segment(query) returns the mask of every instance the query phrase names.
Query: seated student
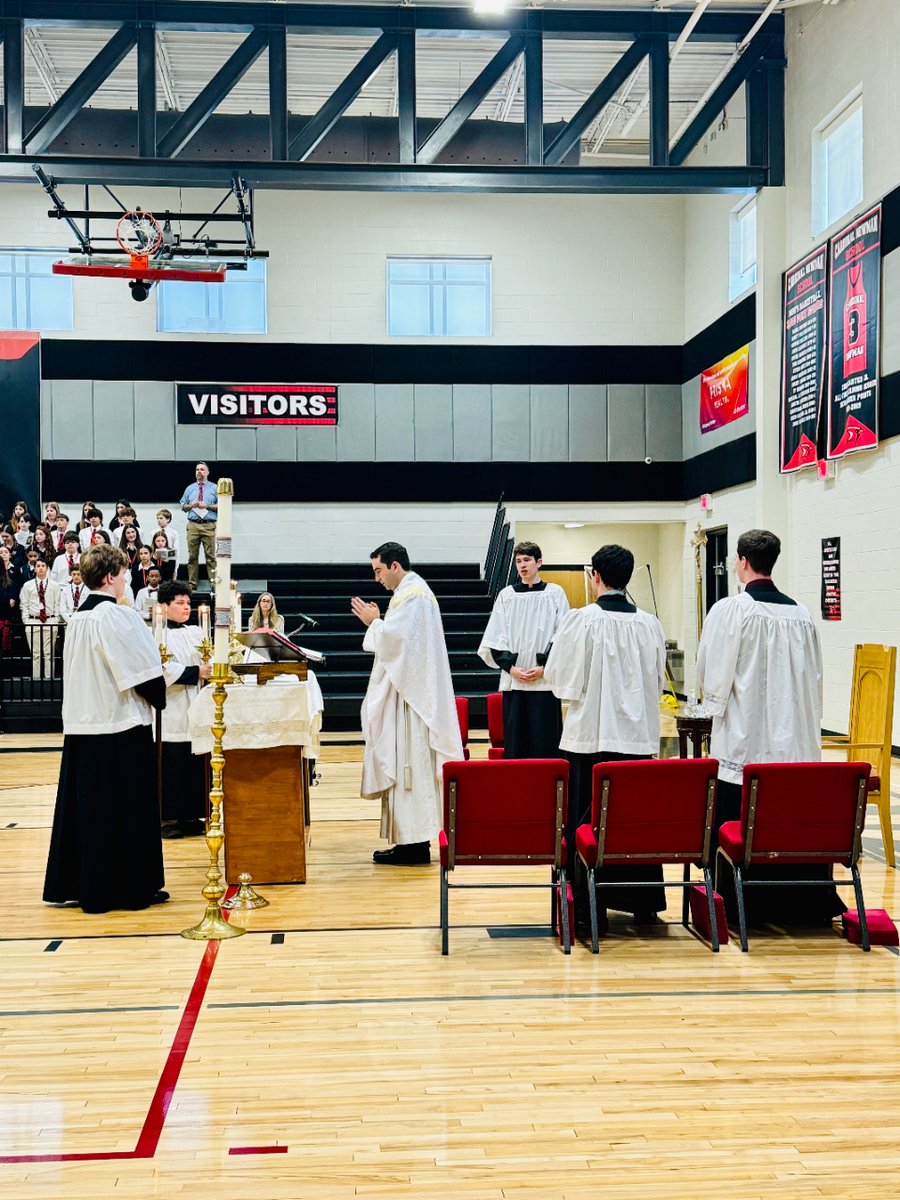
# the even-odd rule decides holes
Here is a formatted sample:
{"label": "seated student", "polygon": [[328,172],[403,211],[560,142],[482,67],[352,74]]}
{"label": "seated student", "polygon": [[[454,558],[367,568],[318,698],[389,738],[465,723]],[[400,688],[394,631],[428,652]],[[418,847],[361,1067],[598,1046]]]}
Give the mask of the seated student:
{"label": "seated student", "polygon": [[55,546],[52,532],[46,524],[40,523],[35,527],[32,537],[31,546],[38,551],[39,555],[46,560],[51,567],[56,554]]}
{"label": "seated student", "polygon": [[111,541],[108,531],[102,526],[103,518],[102,512],[96,508],[91,508],[86,511],[87,524],[80,532],[80,539],[82,551],[86,549],[91,545],[97,545],[102,539],[108,543]]}
{"label": "seated student", "polygon": [[65,536],[68,531],[69,521],[68,515],[63,513],[59,513],[55,527],[53,530],[53,539],[55,550],[57,555],[63,552]]}
{"label": "seated student", "polygon": [[163,766],[162,837],[170,838],[204,834],[207,809],[206,756],[192,754],[188,710],[199,689],[200,681],[210,678],[211,666],[202,662],[198,648],[203,636],[198,626],[188,624],[191,614],[191,588],[185,583],[170,580],[159,587],[159,602],[166,607],[167,628],[165,646],[171,657],[163,666],[167,687],[167,705],[162,718],[162,762]]}
{"label": "seated student", "polygon": [[169,547],[174,553],[174,574],[177,574],[180,557],[180,548],[178,531],[171,525],[172,515],[170,509],[164,508],[157,511],[156,518],[159,527],[166,535]]}
{"label": "seated student", "polygon": [[51,568],[51,578],[61,586],[68,582],[71,568],[79,562],[80,556],[80,542],[79,533],[70,530],[65,536],[62,552],[57,554]]}
{"label": "seated student", "polygon": [[21,589],[19,600],[22,619],[32,656],[32,679],[52,678],[52,663],[56,640],[56,627],[59,623],[61,591],[58,585],[49,579],[49,568],[45,560],[38,558],[35,564],[35,577],[25,582]]}
{"label": "seated student", "polygon": [[110,522],[109,529],[111,533],[120,528],[126,524],[133,524],[136,528],[140,528],[135,511],[128,500],[124,499],[119,499],[115,505],[115,514]]}
{"label": "seated student", "polygon": [[84,554],[82,569],[90,594],[69,622],[64,648],[63,751],[43,897],[47,903],[78,902],[84,912],[102,913],[112,909],[140,909],[166,901],[159,823],[156,762],[151,731],[152,707],[165,708],[165,690],[158,646],[134,612],[116,604],[127,575],[122,552],[105,545],[96,545]]}
{"label": "seated student", "polygon": [[138,551],[138,559],[131,569],[130,576],[131,587],[136,595],[140,590],[148,586],[149,570],[153,567],[151,546],[142,543]]}
{"label": "seated student", "polygon": [[7,652],[12,648],[12,624],[18,614],[19,609],[18,600],[22,584],[7,545],[0,545],[0,650]]}
{"label": "seated student", "polygon": [[273,595],[269,592],[265,592],[260,595],[251,615],[248,627],[249,631],[262,630],[272,630],[283,635],[285,627],[284,618],[279,615]]}
{"label": "seated student", "polygon": [[87,597],[87,590],[83,585],[80,564],[76,563],[71,568],[69,581],[61,587],[60,608],[60,617],[64,623],[68,623],[73,613],[78,610],[82,601]]}
{"label": "seated student", "polygon": [[165,531],[159,530],[153,537],[151,546],[153,564],[159,570],[162,581],[166,582],[173,579],[175,574],[175,561],[169,546]]}
{"label": "seated student", "polygon": [[89,510],[97,507],[94,501],[88,500],[83,503],[81,517],[78,522],[76,527],[79,532],[88,527],[90,523],[87,514]]}
{"label": "seated student", "polygon": [[132,525],[121,525],[112,535],[113,542],[126,554],[129,572],[139,560],[139,550],[142,543],[139,530]]}
{"label": "seated student", "polygon": [[148,584],[138,592],[134,605],[135,609],[143,619],[149,623],[152,618],[153,607],[158,603],[158,592],[161,581],[161,577],[158,568],[152,566],[148,572]]}
{"label": "seated student", "polygon": [[44,522],[51,531],[55,531],[60,512],[60,507],[57,502],[47,501],[45,505]]}
{"label": "seated student", "polygon": [[26,547],[30,545],[32,538],[32,529],[31,531],[32,520],[31,516],[27,512],[17,517],[15,528],[15,539],[21,546]]}

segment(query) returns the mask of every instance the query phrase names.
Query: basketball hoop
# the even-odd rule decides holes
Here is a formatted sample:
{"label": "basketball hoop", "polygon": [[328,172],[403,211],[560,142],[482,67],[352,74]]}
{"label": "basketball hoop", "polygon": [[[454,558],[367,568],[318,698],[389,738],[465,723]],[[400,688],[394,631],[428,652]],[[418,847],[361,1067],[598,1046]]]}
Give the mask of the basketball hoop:
{"label": "basketball hoop", "polygon": [[138,209],[124,213],[117,223],[116,230],[116,238],[122,250],[129,254],[132,269],[146,269],[149,263],[149,259],[161,246],[163,242],[162,229],[153,214]]}

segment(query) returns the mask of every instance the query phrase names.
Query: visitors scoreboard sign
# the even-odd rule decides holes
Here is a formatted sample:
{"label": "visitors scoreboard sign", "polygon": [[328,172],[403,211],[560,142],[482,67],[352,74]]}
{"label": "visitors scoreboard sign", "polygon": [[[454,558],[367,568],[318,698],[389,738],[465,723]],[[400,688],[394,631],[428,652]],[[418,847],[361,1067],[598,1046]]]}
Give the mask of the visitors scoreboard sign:
{"label": "visitors scoreboard sign", "polygon": [[252,384],[178,383],[177,388],[177,419],[179,424],[243,425],[338,425],[338,389],[336,385],[300,384]]}
{"label": "visitors scoreboard sign", "polygon": [[700,426],[701,434],[709,432],[747,415],[749,408],[748,378],[749,346],[745,346],[700,374]]}
{"label": "visitors scoreboard sign", "polygon": [[827,458],[835,459],[856,451],[876,447],[878,440],[877,408],[878,396],[880,283],[881,279],[881,208],[879,204],[830,239],[830,329],[829,346],[830,378],[827,419]]}
{"label": "visitors scoreboard sign", "polygon": [[822,245],[783,274],[783,325],[781,415],[780,421],[781,439],[780,471],[788,473],[816,464],[819,422],[825,398],[827,375],[827,245]]}

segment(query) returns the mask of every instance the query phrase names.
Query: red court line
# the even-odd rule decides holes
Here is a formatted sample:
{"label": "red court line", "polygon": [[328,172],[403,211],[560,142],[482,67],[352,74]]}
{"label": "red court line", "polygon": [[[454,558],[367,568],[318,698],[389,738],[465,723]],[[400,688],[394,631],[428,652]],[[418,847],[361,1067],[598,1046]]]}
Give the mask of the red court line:
{"label": "red court line", "polygon": [[245,1155],[264,1154],[287,1153],[288,1149],[287,1145],[275,1145],[271,1146],[251,1147],[234,1147],[229,1149],[229,1155]]}
{"label": "red court line", "polygon": [[[200,1012],[218,952],[220,943],[215,940],[208,942],[171,1047],[161,1072],[158,1083],[134,1151],[17,1155],[0,1156],[0,1164],[65,1162],[152,1158],[156,1153],[168,1111]],[[227,895],[233,894],[236,888],[230,886]],[[230,915],[227,909],[223,914],[226,920]]]}

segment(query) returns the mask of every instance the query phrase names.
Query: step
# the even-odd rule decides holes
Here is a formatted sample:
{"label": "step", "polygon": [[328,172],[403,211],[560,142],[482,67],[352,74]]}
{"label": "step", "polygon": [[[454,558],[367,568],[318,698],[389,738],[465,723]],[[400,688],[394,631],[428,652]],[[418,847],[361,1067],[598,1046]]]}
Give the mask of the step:
{"label": "step", "polygon": [[[330,662],[324,670],[316,670],[316,675],[326,700],[326,708],[331,697],[339,695],[344,696],[351,694],[363,695],[367,686],[369,678],[369,671],[356,671],[334,672],[329,669]],[[484,671],[468,670],[452,672],[454,692],[459,695],[471,692],[475,694],[485,694],[496,690],[497,682],[497,672],[484,668]]]}
{"label": "step", "polygon": [[[246,563],[235,560],[234,571],[250,578],[256,577],[282,580],[297,577],[301,571],[303,577],[309,579],[330,578],[344,580],[356,578],[373,578],[369,561],[348,564],[336,563]],[[415,564],[413,569],[428,582],[452,579],[479,580],[481,576],[480,566],[476,563]]]}
{"label": "step", "polygon": [[[236,570],[232,573],[238,589],[243,591],[271,590],[279,600],[284,596],[345,596],[360,595],[371,598],[388,596],[389,592],[372,578],[363,576],[346,579],[312,579],[303,574],[296,574],[288,578],[277,580],[269,576],[251,575],[247,570]],[[488,596],[486,585],[481,580],[449,579],[436,582],[431,589],[438,598],[449,595]],[[264,581],[266,586],[260,589],[259,584]]]}

